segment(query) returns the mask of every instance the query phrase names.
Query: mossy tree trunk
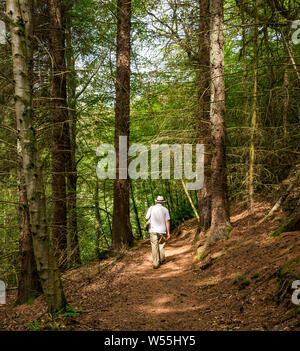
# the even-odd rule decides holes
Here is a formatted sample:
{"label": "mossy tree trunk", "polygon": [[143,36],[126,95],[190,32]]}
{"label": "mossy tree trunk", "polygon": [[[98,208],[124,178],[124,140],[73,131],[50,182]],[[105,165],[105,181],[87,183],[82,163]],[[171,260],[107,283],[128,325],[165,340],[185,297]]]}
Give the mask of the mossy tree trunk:
{"label": "mossy tree trunk", "polygon": [[[18,291],[16,303],[17,305],[26,303],[26,302],[42,293],[41,285],[34,256],[32,235],[30,225],[30,217],[27,194],[26,185],[23,168],[22,152],[20,140],[17,140],[18,171],[18,183],[19,211],[19,256]],[[32,46],[28,41],[27,50],[27,58],[29,65],[28,72],[30,87],[31,90],[33,82],[33,53]],[[27,23],[27,34],[29,38],[33,32],[33,23]],[[32,6],[31,2],[28,6]]]}
{"label": "mossy tree trunk", "polygon": [[35,129],[33,124],[32,115],[32,94],[29,75],[29,66],[31,50],[30,49],[30,30],[32,21],[31,8],[32,10],[31,1],[27,0],[7,0],[7,14],[10,19],[10,25],[12,48],[13,71],[15,88],[15,106],[18,135],[21,149],[23,169],[27,193],[30,222],[30,228],[32,235],[34,252],[36,264],[45,298],[47,303],[49,312],[53,313],[63,308],[66,304],[59,273],[53,253],[48,231],[46,212],[45,196],[38,159],[38,155]]}
{"label": "mossy tree trunk", "polygon": [[[32,236],[30,226],[30,217],[25,181],[21,163],[19,173],[19,222],[19,231],[20,235],[19,242],[19,249],[20,259],[18,279],[18,293],[16,303],[17,305],[26,303],[30,299],[39,295],[42,291],[34,255]],[[22,159],[21,154],[20,156],[20,162]]]}

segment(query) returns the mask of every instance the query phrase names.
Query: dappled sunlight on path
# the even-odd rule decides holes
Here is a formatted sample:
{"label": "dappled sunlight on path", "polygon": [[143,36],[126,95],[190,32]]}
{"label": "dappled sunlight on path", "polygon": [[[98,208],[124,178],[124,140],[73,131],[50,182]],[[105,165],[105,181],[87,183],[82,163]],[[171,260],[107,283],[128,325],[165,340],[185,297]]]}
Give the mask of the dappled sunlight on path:
{"label": "dappled sunlight on path", "polygon": [[[192,266],[195,249],[191,244],[192,236],[181,236],[170,240],[166,246],[166,261],[155,271],[152,266],[151,246],[149,240],[145,241],[138,247],[128,253],[112,270],[115,270],[114,276],[109,285],[105,283],[106,291],[103,291],[103,283],[98,280],[84,288],[83,294],[101,294],[103,299],[99,304],[99,311],[97,311],[98,302],[93,312],[88,308],[89,312],[88,319],[85,324],[91,323],[95,329],[96,320],[101,319],[103,329],[125,330],[137,330],[141,329],[158,330],[169,329],[178,330],[197,329],[199,318],[199,309],[207,308],[205,304],[200,304],[197,289],[199,285],[198,277],[193,273]],[[105,294],[112,297],[105,303]],[[107,273],[107,277],[111,274]],[[107,291],[108,286],[110,291]]]}
{"label": "dappled sunlight on path", "polygon": [[[66,330],[259,330],[297,330],[299,326],[299,315],[295,315],[295,307],[287,295],[285,303],[277,304],[276,299],[278,288],[278,271],[289,262],[299,262],[293,265],[293,271],[300,273],[300,251],[299,232],[285,233],[279,238],[269,238],[267,234],[279,224],[275,222],[262,224],[256,220],[266,210],[263,202],[251,218],[247,211],[237,209],[232,216],[233,229],[228,240],[218,242],[208,247],[200,261],[195,262],[196,246],[192,244],[197,225],[196,220],[187,221],[180,226],[165,247],[166,255],[165,263],[157,269],[153,269],[150,240],[141,240],[136,247],[117,256],[100,261],[95,261],[64,273],[62,279],[68,303],[76,309],[81,309],[81,313],[60,322]],[[14,306],[15,292],[9,290],[7,306],[0,306],[0,331],[3,324],[3,330],[24,330],[24,324],[36,320],[40,321],[48,316],[43,296],[36,299],[32,305]],[[203,245],[205,238],[201,237],[199,244]]]}

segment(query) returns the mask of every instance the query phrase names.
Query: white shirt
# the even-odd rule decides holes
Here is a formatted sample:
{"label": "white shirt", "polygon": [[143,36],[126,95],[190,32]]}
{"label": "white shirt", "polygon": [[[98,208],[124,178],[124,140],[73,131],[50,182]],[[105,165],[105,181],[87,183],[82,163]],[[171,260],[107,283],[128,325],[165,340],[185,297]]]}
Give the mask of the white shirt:
{"label": "white shirt", "polygon": [[149,232],[151,232],[165,234],[167,230],[166,225],[166,220],[170,220],[170,217],[168,209],[160,204],[156,204],[148,209],[148,211],[146,215],[146,219],[150,217],[150,227]]}

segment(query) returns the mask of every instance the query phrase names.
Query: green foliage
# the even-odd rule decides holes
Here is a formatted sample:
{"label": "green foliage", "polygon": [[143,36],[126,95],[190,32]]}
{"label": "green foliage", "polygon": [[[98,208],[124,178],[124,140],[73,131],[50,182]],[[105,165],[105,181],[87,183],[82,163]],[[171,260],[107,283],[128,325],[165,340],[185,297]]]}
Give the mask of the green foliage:
{"label": "green foliage", "polygon": [[[209,260],[202,265],[200,266],[201,270],[205,270],[212,266],[213,264],[222,258],[225,254],[225,253],[222,254],[216,257],[210,257]],[[201,259],[202,254],[199,253],[197,256],[197,258],[196,262]]]}
{"label": "green foliage", "polygon": [[38,321],[36,320],[35,320],[31,323],[25,323],[25,326],[31,331],[36,331],[41,329],[41,326],[40,326]]}
{"label": "green foliage", "polygon": [[251,277],[252,281],[254,279],[258,279],[259,277],[259,273],[254,273]]}
{"label": "green foliage", "polygon": [[32,293],[29,297],[26,302],[27,305],[32,305],[34,302],[37,296],[37,294]]}
{"label": "green foliage", "polygon": [[54,320],[50,322],[43,321],[39,322],[37,321],[39,320],[35,320],[31,323],[25,323],[25,327],[30,331],[35,331],[50,330],[55,331],[61,330],[61,326],[58,322]]}
{"label": "green foliage", "polygon": [[47,318],[40,320],[41,321],[35,320],[30,323],[26,323],[25,326],[28,330],[32,331],[43,330],[58,330],[65,329],[65,327],[64,322],[69,318],[75,318],[79,316],[82,311],[82,309],[81,308],[77,309],[74,308],[68,304],[67,304],[65,308],[59,311],[53,315],[52,314],[48,314]]}
{"label": "green foliage", "polygon": [[[197,143],[198,101],[198,45],[199,3],[195,1],[173,1],[167,2],[155,1],[133,0],[132,6],[131,116],[130,129],[130,143],[156,144]],[[95,185],[96,147],[103,143],[114,143],[115,63],[116,27],[116,1],[78,0],[70,12],[71,18],[72,50],[67,50],[67,56],[74,54],[76,75],[67,83],[77,86],[77,93],[81,92],[75,103],[77,126],[76,130],[77,192],[77,203],[78,235],[82,263],[105,257],[111,245],[111,228],[113,204],[113,180],[99,181],[100,228],[96,226],[96,218],[94,200]],[[255,133],[255,193],[263,195],[267,199],[277,194],[278,185],[296,162],[300,149],[299,137],[300,105],[298,79],[289,61],[280,31],[289,29],[289,22],[280,11],[274,11],[268,2],[259,2],[258,14],[266,19],[260,22],[258,34],[258,121]],[[250,10],[244,13],[234,0],[226,0],[224,13],[226,22],[225,39],[226,125],[226,146],[228,194],[230,200],[239,199],[248,202],[249,144],[249,130],[253,99],[254,29],[253,4],[247,4]],[[9,45],[0,46],[0,174],[0,278],[10,286],[17,286],[19,233],[17,156],[15,151],[16,139],[14,112],[11,107],[11,98],[14,94],[12,82],[12,68]],[[38,148],[42,161],[43,178],[46,190],[48,221],[51,224],[51,140],[49,133],[52,127],[49,112],[49,62],[44,49],[48,44],[41,34],[39,49],[36,53],[37,65],[34,104],[35,125],[38,133]],[[157,195],[162,195],[166,198],[171,217],[172,229],[182,222],[195,216],[179,182],[175,180],[135,180],[134,185],[134,196],[141,225],[148,207],[152,205]],[[286,119],[286,135],[284,134],[283,107],[286,91],[283,84],[285,69],[288,73],[289,83],[287,90],[289,96]],[[135,238],[140,238],[131,198],[131,221]],[[289,44],[298,68],[300,46]],[[296,11],[292,6],[289,10],[291,18],[296,18]],[[191,196],[197,208],[196,192],[190,192]]]}
{"label": "green foliage", "polygon": [[[77,310],[68,304],[67,304],[65,308],[62,312],[64,317],[75,317],[79,316],[82,310],[81,309],[77,309]],[[59,315],[59,312],[58,313]]]}
{"label": "green foliage", "polygon": [[[233,282],[233,284],[238,286],[239,290],[242,290],[249,286],[251,283],[251,281],[246,277],[241,276],[241,274],[237,272],[236,277]],[[253,279],[255,278],[252,278],[254,275],[250,278]]]}
{"label": "green foliage", "polygon": [[240,289],[243,289],[250,285],[251,283],[249,280],[245,279],[243,279],[240,283]]}

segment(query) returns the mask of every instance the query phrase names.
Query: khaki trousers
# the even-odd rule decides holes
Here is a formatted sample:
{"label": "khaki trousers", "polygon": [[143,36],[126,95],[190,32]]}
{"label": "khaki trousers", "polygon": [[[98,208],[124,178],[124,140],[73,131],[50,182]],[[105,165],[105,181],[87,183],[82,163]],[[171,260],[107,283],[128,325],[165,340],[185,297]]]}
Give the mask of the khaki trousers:
{"label": "khaki trousers", "polygon": [[165,252],[164,247],[167,241],[166,238],[166,234],[165,234],[150,232],[150,238],[152,250],[153,266],[153,267],[157,267],[164,261],[165,257]]}

